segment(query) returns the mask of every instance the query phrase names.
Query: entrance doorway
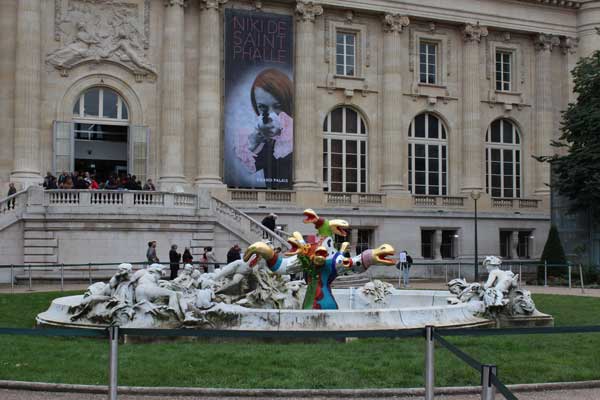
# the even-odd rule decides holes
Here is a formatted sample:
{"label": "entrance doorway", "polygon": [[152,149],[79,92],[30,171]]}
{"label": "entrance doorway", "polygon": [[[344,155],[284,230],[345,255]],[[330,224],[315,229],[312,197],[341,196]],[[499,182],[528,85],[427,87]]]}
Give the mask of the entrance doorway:
{"label": "entrance doorway", "polygon": [[73,107],[73,117],[72,122],[54,121],[54,172],[59,175],[62,171],[73,172],[88,172],[94,175],[99,184],[106,182],[111,175],[119,177],[129,174],[135,175],[138,181],[144,182],[147,175],[147,145],[149,137],[149,131],[147,127],[130,124],[131,115],[126,102],[117,92],[110,88],[96,86],[86,90],[78,96]]}

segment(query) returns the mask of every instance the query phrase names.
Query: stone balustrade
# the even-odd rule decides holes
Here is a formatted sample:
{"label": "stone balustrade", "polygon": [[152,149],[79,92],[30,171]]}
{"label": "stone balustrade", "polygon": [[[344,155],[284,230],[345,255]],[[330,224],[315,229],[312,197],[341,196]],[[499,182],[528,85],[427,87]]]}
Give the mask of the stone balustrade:
{"label": "stone balustrade", "polygon": [[351,205],[374,206],[383,206],[384,204],[385,194],[375,193],[342,193],[328,192],[325,193],[326,199],[326,203],[330,205]]}
{"label": "stone balustrade", "polygon": [[445,207],[464,208],[464,197],[450,196],[439,196],[417,195],[413,195],[413,205],[416,207]]}
{"label": "stone balustrade", "polygon": [[506,209],[511,208],[530,209],[535,208],[535,209],[539,208],[540,200],[536,199],[528,199],[506,198],[492,198],[491,201],[492,208],[502,208]]}
{"label": "stone balustrade", "polygon": [[283,203],[295,203],[295,191],[272,191],[248,189],[231,189],[228,191],[229,195],[229,201],[238,202],[255,202],[262,203],[266,202]]}

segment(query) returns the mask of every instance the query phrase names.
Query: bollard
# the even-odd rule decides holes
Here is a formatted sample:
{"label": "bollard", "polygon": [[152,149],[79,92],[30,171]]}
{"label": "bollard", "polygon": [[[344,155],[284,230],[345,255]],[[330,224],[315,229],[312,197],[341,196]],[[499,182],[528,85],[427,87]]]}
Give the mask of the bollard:
{"label": "bollard", "polygon": [[118,350],[119,330],[119,326],[110,326],[109,329],[109,345],[110,349],[109,356],[109,387],[108,400],[117,400],[118,371]]}
{"label": "bollard", "polygon": [[458,278],[461,278],[461,263],[459,260],[458,267]]}
{"label": "bollard", "polygon": [[28,286],[29,284],[28,290],[31,291],[32,291],[32,274],[31,265],[27,266],[29,267],[29,281]]}
{"label": "bollard", "polygon": [[61,264],[60,273],[61,271],[61,291],[64,291],[64,264],[65,263]]}
{"label": "bollard", "polygon": [[88,263],[88,269],[89,283],[91,286],[92,282],[92,278],[91,267],[91,263]]}
{"label": "bollard", "polygon": [[544,287],[547,287],[547,262],[545,259],[544,264]]}
{"label": "bollard", "polygon": [[568,266],[568,286],[570,290],[572,287],[572,275],[571,277],[572,272],[572,268],[570,264]]}
{"label": "bollard", "polygon": [[450,281],[448,279],[448,264],[445,264],[445,282],[446,282]]}
{"label": "bollard", "polygon": [[585,293],[584,288],[584,281],[582,269],[582,264],[579,264],[579,271],[580,277],[581,289],[582,293]]}
{"label": "bollard", "polygon": [[519,264],[519,286],[522,286],[522,264]]}
{"label": "bollard", "polygon": [[425,357],[426,355],[425,364],[425,400],[434,400],[434,386],[435,382],[434,365],[434,343],[435,345],[433,334],[434,330],[434,326],[426,326],[426,348]]}
{"label": "bollard", "polygon": [[490,376],[493,372],[496,376],[497,372],[496,366],[492,365],[482,365],[482,377],[481,375],[482,382],[482,389],[481,400],[494,400],[496,392],[495,387],[492,383]]}

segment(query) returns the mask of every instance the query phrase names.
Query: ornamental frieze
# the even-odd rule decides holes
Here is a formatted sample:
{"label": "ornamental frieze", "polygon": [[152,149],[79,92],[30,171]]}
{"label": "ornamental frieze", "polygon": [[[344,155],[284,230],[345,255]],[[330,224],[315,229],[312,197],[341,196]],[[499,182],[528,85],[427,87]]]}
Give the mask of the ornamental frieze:
{"label": "ornamental frieze", "polygon": [[146,52],[149,46],[149,26],[150,0],[55,0],[55,39],[61,43],[59,48],[47,54],[46,62],[61,71],[62,76],[67,76],[69,70],[83,63],[113,62],[131,71],[139,81],[144,76],[156,78],[156,68],[148,62]]}

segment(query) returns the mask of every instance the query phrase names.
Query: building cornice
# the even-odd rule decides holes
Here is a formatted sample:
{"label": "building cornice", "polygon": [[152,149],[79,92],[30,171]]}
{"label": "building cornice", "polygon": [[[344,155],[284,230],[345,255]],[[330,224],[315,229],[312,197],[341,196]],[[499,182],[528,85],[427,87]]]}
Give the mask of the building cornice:
{"label": "building cornice", "polygon": [[545,6],[549,6],[560,7],[564,8],[577,9],[581,7],[582,1],[578,1],[556,0],[514,0],[516,1],[526,3],[530,3],[539,4]]}

